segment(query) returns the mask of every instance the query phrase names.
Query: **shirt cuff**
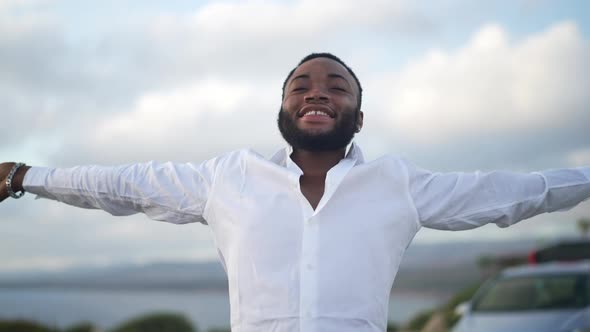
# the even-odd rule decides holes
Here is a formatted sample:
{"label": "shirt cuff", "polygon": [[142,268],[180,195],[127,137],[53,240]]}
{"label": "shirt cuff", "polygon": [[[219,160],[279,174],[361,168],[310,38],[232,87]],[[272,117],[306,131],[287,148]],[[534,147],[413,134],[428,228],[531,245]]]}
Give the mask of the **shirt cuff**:
{"label": "shirt cuff", "polygon": [[46,180],[48,176],[52,170],[52,168],[40,167],[30,167],[27,171],[24,177],[22,186],[25,191],[34,194],[40,194],[44,191]]}

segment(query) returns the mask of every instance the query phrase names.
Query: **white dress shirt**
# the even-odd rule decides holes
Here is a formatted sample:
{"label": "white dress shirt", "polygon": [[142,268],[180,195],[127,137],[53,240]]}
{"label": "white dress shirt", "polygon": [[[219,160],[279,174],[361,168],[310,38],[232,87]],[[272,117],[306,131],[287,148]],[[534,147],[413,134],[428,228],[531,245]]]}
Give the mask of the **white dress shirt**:
{"label": "white dress shirt", "polygon": [[149,163],[112,167],[88,166],[67,169],[31,168],[24,179],[24,189],[35,194],[85,208],[100,208],[116,216],[142,212],[154,219],[180,224],[194,222],[207,223],[212,230],[220,259],[228,275],[232,332],[282,331],[323,332],[386,331],[390,291],[404,252],[421,226],[447,230],[464,230],[491,223],[504,227],[540,213],[570,208],[590,197],[590,167],[523,174],[507,172],[475,173],[433,173],[416,167],[404,160],[393,156],[386,156],[371,162],[364,162],[360,149],[354,144],[345,157],[328,172],[323,196],[315,211],[302,194],[299,181],[302,171],[290,158],[291,149],[281,150],[269,160],[250,150],[236,151],[199,164]]}

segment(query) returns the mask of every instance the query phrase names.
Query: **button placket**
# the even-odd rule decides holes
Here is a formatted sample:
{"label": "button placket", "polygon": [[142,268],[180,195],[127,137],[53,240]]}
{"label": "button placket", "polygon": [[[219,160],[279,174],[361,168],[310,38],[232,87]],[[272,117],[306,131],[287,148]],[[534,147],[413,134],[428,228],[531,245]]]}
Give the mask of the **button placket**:
{"label": "button placket", "polygon": [[311,319],[316,311],[318,288],[317,270],[315,267],[317,263],[318,237],[319,235],[318,230],[317,217],[310,216],[305,219],[303,227],[301,259],[300,264],[300,304],[301,326],[301,331],[308,331],[312,330],[311,323]]}

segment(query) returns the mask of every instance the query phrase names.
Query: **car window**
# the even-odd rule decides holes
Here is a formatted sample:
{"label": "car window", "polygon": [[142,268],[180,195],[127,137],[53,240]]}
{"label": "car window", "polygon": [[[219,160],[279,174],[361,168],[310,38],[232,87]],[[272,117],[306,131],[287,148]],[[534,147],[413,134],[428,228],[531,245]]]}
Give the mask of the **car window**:
{"label": "car window", "polygon": [[566,308],[583,308],[589,304],[589,279],[587,275],[562,275],[500,278],[493,282],[474,299],[474,303],[472,307],[472,311],[512,311],[535,310],[568,309]]}

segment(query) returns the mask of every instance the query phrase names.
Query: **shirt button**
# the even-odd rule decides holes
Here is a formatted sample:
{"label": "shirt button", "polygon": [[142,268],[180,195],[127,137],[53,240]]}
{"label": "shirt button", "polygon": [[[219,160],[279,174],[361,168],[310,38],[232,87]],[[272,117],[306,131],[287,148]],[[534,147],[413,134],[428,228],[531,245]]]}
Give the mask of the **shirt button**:
{"label": "shirt button", "polygon": [[311,264],[306,264],[307,271],[308,270],[313,270],[313,265]]}

